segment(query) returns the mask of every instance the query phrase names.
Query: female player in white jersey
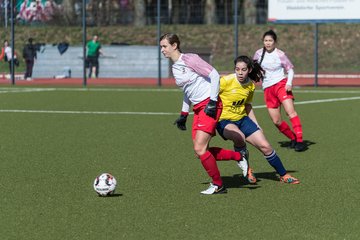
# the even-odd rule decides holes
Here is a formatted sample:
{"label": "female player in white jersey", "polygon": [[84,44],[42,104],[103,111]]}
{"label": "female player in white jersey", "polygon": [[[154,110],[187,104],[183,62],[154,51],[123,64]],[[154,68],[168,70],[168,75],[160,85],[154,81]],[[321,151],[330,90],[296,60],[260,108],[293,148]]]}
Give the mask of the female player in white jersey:
{"label": "female player in white jersey", "polygon": [[192,135],[194,151],[201,162],[204,168],[212,179],[212,182],[208,188],[200,193],[205,194],[212,194],[225,193],[226,189],[220,176],[220,173],[217,165],[216,160],[235,160],[243,171],[244,177],[247,177],[248,169],[247,160],[238,152],[215,147],[209,148],[209,143],[212,137],[215,133],[216,125],[222,111],[222,105],[221,101],[218,97],[219,89],[219,81],[220,77],[216,69],[203,60],[196,54],[186,53],[182,53],[180,49],[180,40],[176,34],[166,33],[160,39],[161,52],[167,58],[171,59],[173,63],[172,70],[177,85],[182,88],[184,93],[182,109],[180,116],[174,123],[181,130],[186,130],[186,121],[190,109],[190,105],[193,105],[194,117],[192,127]]}
{"label": "female player in white jersey", "polygon": [[[234,60],[235,68],[235,73],[221,77],[220,82],[220,88],[219,95],[222,100],[223,106],[223,110],[217,125],[217,130],[222,137],[226,140],[228,139],[233,141],[235,150],[243,153],[247,151],[244,139],[261,151],[267,161],[276,171],[280,176],[280,181],[285,183],[294,184],[298,184],[300,181],[288,174],[277,154],[265,137],[257,122],[252,106],[253,95],[255,90],[255,84],[251,81],[258,82],[263,78],[263,70],[257,62],[253,62],[248,56],[239,56]],[[250,183],[256,183],[256,179],[252,172],[251,168],[247,178]]]}
{"label": "female player in white jersey", "polygon": [[[284,52],[276,48],[277,36],[273,30],[269,30],[263,34],[263,41],[264,47],[256,51],[253,58],[259,62],[261,66],[265,71],[265,75],[263,81],[262,86],[264,90],[264,97],[270,117],[275,125],[279,130],[282,133],[291,140],[290,145],[296,151],[302,151],[307,148],[303,142],[303,134],[301,121],[295,109],[293,100],[294,98],[292,91],[292,83],[294,75],[293,65]],[[286,113],[290,120],[293,131],[289,126],[286,121],[283,120],[281,116],[281,105],[283,106]]]}

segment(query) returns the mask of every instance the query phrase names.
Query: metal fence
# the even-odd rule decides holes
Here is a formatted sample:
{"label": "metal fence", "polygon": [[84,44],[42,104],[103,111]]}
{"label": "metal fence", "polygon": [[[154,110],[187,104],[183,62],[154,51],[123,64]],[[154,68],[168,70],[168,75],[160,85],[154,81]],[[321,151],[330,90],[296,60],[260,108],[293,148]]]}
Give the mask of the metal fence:
{"label": "metal fence", "polygon": [[[314,25],[310,24],[281,24],[267,23],[268,0],[262,0],[115,0],[21,0],[13,1],[13,19],[11,19],[11,0],[0,0],[1,7],[0,24],[3,30],[1,34],[2,39],[12,40],[10,24],[14,24],[14,47],[20,59],[22,50],[27,38],[33,37],[38,44],[47,47],[43,54],[50,53],[50,49],[56,48],[59,43],[68,43],[70,48],[81,49],[84,43],[83,26],[83,20],[86,22],[86,40],[90,39],[93,34],[99,34],[102,45],[109,49],[120,48],[124,49],[128,46],[157,46],[158,32],[175,32],[181,37],[183,49],[199,53],[206,57],[219,71],[224,72],[232,71],[232,60],[237,53],[252,56],[256,50],[262,47],[261,37],[263,33],[271,28],[277,32],[279,37],[278,47],[286,52],[294,64],[296,74],[312,74],[317,71],[321,74],[360,74],[358,59],[360,52],[360,46],[358,42],[360,31],[360,24],[353,24],[339,23]],[[314,50],[315,32],[318,28],[318,52],[319,64],[315,70]],[[54,55],[52,61],[51,56],[47,56],[47,62],[55,62],[66,55]],[[108,56],[100,60],[101,64],[111,64],[112,59]],[[67,51],[68,54],[76,52],[76,55],[66,57],[80,59],[82,52]],[[53,70],[46,73],[49,78],[54,76],[54,72],[61,72],[62,68]],[[114,63],[121,65],[120,59],[115,59],[116,54],[108,53],[114,59]],[[1,72],[9,71],[7,66],[2,66]],[[86,10],[86,19],[83,18],[83,5]],[[21,65],[16,71],[23,71]],[[156,56],[150,56],[154,59],[158,58],[155,50]],[[167,73],[163,73],[161,77],[166,77]],[[142,61],[137,64],[147,64]]]}
{"label": "metal fence", "polygon": [[[160,3],[161,19],[161,24],[233,24],[234,5],[237,5],[239,17],[238,19],[239,23],[250,24],[261,24],[266,23],[267,17],[267,0],[158,0],[75,0],[14,0],[14,14],[16,23],[26,25],[38,24],[43,25],[43,24],[75,26],[81,23],[83,2],[85,2],[87,13],[87,25],[92,26],[127,25],[134,25],[139,26],[157,24],[157,15],[158,3]],[[6,25],[10,20],[11,0],[1,0],[1,14],[0,18],[1,24]]]}

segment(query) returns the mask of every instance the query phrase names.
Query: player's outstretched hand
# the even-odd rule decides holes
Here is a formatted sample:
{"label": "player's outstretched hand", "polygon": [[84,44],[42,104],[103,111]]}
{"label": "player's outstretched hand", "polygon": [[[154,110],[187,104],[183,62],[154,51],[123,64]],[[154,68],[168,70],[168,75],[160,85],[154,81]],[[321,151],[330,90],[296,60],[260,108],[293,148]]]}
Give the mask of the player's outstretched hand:
{"label": "player's outstretched hand", "polygon": [[215,119],[216,117],[217,109],[216,104],[217,102],[213,100],[210,100],[208,104],[206,106],[204,110],[205,114]]}
{"label": "player's outstretched hand", "polygon": [[185,114],[181,114],[179,118],[175,120],[174,125],[176,124],[179,129],[185,131],[186,129],[186,124],[187,116],[189,115]]}

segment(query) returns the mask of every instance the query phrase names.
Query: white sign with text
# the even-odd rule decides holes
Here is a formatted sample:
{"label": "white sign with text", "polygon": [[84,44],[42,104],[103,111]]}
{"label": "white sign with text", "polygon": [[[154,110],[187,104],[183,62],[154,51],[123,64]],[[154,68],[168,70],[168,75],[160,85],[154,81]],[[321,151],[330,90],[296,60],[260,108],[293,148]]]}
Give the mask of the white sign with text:
{"label": "white sign with text", "polygon": [[268,17],[268,21],[306,21],[329,20],[360,20],[360,0],[269,0]]}

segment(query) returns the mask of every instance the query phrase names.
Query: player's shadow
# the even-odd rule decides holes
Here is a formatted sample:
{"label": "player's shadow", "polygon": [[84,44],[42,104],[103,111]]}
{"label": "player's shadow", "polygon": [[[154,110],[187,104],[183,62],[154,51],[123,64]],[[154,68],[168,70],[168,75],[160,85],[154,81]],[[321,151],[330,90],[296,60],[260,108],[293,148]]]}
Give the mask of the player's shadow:
{"label": "player's shadow", "polygon": [[[254,172],[255,177],[257,178],[257,182],[261,182],[262,179],[265,179],[275,181],[280,181],[279,176],[276,172]],[[292,173],[297,172],[292,170],[287,170],[287,173]]]}
{"label": "player's shadow", "polygon": [[[222,178],[223,182],[227,189],[228,188],[247,188],[250,190],[254,190],[261,187],[262,186],[256,185],[259,183],[264,179],[275,181],[279,181],[279,177],[277,173],[275,172],[254,172],[257,182],[254,184],[250,184],[242,175],[238,174],[231,176],[222,176]],[[288,170],[287,173],[293,173],[297,171]]]}
{"label": "player's shadow", "polygon": [[[316,144],[317,143],[309,140],[304,140],[303,142],[305,145],[305,147],[303,151],[305,151],[309,150],[309,146]],[[282,141],[278,142],[280,145],[280,147],[285,148],[289,148],[290,150],[290,146],[291,142],[289,141]]]}
{"label": "player's shadow", "polygon": [[224,184],[226,188],[247,188],[250,190],[254,190],[261,187],[256,184],[250,184],[243,176],[239,174],[236,174],[232,176],[222,176],[222,179]]}

